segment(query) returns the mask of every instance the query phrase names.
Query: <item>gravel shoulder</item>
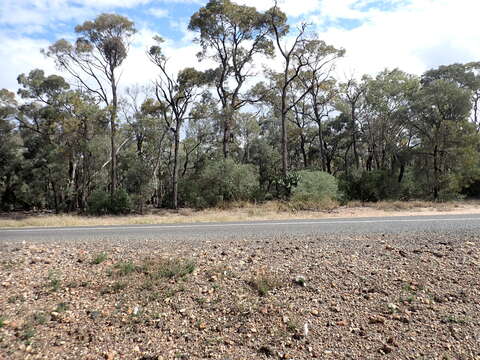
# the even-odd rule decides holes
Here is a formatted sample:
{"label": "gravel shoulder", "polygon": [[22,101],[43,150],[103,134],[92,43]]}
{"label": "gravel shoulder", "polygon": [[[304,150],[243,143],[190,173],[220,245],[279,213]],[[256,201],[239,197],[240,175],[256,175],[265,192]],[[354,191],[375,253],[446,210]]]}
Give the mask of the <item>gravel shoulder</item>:
{"label": "gravel shoulder", "polygon": [[217,238],[205,242],[193,241],[144,240],[89,242],[3,242],[0,247],[0,359],[207,359],[480,359],[480,238],[477,232],[457,231],[398,234],[247,237],[242,239]]}

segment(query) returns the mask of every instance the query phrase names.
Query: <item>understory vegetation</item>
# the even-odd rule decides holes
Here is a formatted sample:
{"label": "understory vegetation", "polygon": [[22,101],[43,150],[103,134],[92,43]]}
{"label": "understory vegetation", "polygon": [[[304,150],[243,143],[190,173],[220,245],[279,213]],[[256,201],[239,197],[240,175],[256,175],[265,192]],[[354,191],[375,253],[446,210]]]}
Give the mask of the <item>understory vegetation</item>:
{"label": "understory vegetation", "polygon": [[[376,202],[386,200],[453,200],[480,196],[480,120],[477,113],[480,100],[480,63],[454,64],[432,69],[419,76],[396,69],[386,69],[375,76],[367,75],[360,78],[336,79],[334,68],[346,50],[326,44],[305,25],[290,28],[285,14],[276,6],[264,12],[226,0],[211,0],[191,17],[189,25],[201,49],[198,59],[212,61],[217,66],[204,72],[189,67],[173,75],[171,62],[162,48],[163,38],[156,36],[146,55],[159,71],[151,77],[155,87],[141,86],[122,88],[118,78],[136,28],[128,18],[114,14],[104,14],[75,27],[76,41],[59,40],[43,51],[57,66],[61,75],[47,75],[40,68],[18,76],[19,89],[17,95],[5,89],[0,90],[0,206],[3,211],[45,209],[57,212],[79,212],[97,215],[142,212],[147,208],[203,208],[225,206],[232,202],[245,201],[258,203],[271,200],[289,201],[294,209],[328,208],[349,201]],[[263,60],[274,58],[278,66],[261,72]],[[260,76],[256,84],[251,77],[254,67]]]}

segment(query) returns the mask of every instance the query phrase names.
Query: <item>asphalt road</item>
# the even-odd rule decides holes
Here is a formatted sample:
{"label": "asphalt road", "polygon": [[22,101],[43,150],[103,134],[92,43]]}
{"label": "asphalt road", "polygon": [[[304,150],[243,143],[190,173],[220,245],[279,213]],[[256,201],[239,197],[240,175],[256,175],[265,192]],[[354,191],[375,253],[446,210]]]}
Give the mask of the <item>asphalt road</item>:
{"label": "asphalt road", "polygon": [[243,222],[178,224],[107,226],[40,228],[32,228],[12,229],[0,228],[0,243],[8,241],[64,241],[87,240],[141,240],[145,239],[166,240],[200,240],[248,237],[267,237],[283,235],[313,235],[337,233],[342,234],[365,234],[445,231],[452,232],[471,231],[480,233],[480,213],[470,215],[453,215],[394,217],[359,218],[304,220],[290,220]]}

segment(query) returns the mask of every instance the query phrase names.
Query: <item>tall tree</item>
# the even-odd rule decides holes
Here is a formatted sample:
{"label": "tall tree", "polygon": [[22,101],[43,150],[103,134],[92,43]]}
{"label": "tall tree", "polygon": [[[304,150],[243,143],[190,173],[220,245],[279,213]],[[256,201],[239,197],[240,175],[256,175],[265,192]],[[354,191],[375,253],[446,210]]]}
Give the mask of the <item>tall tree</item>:
{"label": "tall tree", "polygon": [[[282,40],[289,31],[289,27],[286,23],[286,15],[275,5],[268,13],[269,23],[272,29],[275,43],[283,61],[281,72],[277,76],[278,87],[280,90],[280,104],[279,108],[281,125],[282,165],[283,176],[287,178],[288,168],[288,147],[287,116],[290,111],[309,94],[318,94],[320,89],[321,84],[329,78],[333,63],[338,58],[344,55],[344,50],[334,48],[318,38],[316,34],[307,34],[307,24],[303,24],[297,29],[297,33],[290,44],[282,44]],[[297,81],[304,85],[301,91],[292,96],[288,96],[294,86]]]}
{"label": "tall tree", "polygon": [[13,123],[13,118],[17,112],[17,102],[15,98],[15,94],[5,89],[1,89],[0,92],[0,208],[4,210],[9,210],[10,206],[14,208],[17,202],[16,189],[20,187],[22,182],[19,175],[22,160],[20,155],[21,143],[16,135],[16,128]]}
{"label": "tall tree", "polygon": [[478,177],[478,157],[472,156],[478,149],[478,136],[468,118],[471,109],[470,104],[471,90],[464,89],[451,82],[443,80],[434,80],[423,87],[418,93],[414,108],[417,115],[411,122],[414,129],[419,146],[417,152],[420,165],[416,168],[422,168],[426,188],[430,189],[432,197],[436,200],[440,199],[442,192],[458,192],[472,174],[476,172]]}
{"label": "tall tree", "polygon": [[229,157],[230,150],[229,145],[233,136],[232,131],[234,127],[234,114],[246,104],[253,100],[241,92],[248,78],[254,75],[252,63],[255,56],[260,55],[273,56],[273,45],[268,36],[271,29],[268,22],[268,18],[253,7],[239,5],[229,0],[210,0],[207,4],[192,15],[188,28],[199,33],[197,40],[201,46],[202,50],[199,54],[200,59],[208,58],[218,63],[218,67],[208,71],[221,103],[223,127],[222,151],[225,158]]}
{"label": "tall tree", "polygon": [[163,39],[157,36],[155,39],[157,44],[151,47],[148,52],[150,59],[160,70],[160,75],[156,83],[155,93],[167,129],[172,132],[173,137],[174,149],[172,180],[172,208],[178,209],[178,186],[179,164],[180,136],[182,128],[192,104],[199,93],[198,90],[202,85],[204,81],[204,74],[192,68],[187,68],[180,71],[176,77],[170,74],[167,68],[167,62],[168,60],[161,47]]}
{"label": "tall tree", "polygon": [[127,57],[131,37],[136,32],[133,22],[127,18],[116,14],[104,14],[98,16],[92,21],[86,21],[82,24],[74,27],[78,37],[73,44],[64,39],[59,40],[49,47],[44,53],[55,60],[58,67],[69,74],[85,89],[96,96],[102,101],[109,111],[111,157],[110,162],[110,179],[111,183],[110,187],[112,198],[117,186],[117,160],[116,134],[118,107],[118,89],[119,79],[117,75],[118,69]]}

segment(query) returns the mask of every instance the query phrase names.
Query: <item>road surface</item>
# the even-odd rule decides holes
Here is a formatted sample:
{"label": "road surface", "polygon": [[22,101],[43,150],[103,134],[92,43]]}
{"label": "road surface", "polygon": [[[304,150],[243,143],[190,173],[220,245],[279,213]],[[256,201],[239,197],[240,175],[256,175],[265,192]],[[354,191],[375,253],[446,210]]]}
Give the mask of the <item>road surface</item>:
{"label": "road surface", "polygon": [[14,229],[0,228],[0,243],[7,241],[59,241],[92,240],[141,240],[145,239],[166,240],[196,240],[249,237],[266,237],[286,235],[315,235],[336,233],[341,234],[365,234],[446,231],[450,232],[471,231],[480,233],[480,213],[470,215],[448,215],[426,216],[396,217],[356,218],[305,220],[291,220],[215,223],[175,224],[111,226],[68,227],[48,228],[28,228]]}

